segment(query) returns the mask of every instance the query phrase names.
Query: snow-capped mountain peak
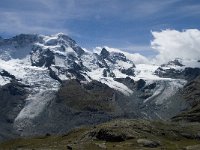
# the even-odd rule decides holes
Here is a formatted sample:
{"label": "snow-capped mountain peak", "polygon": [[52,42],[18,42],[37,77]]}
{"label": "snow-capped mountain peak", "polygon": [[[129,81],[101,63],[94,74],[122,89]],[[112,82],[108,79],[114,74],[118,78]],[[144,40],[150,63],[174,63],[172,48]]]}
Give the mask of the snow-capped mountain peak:
{"label": "snow-capped mountain peak", "polygon": [[[102,48],[100,47],[95,48],[93,52],[86,51],[80,47],[77,43],[68,36],[62,33],[57,33],[59,34],[45,36],[47,35],[27,34],[21,34],[9,39],[2,39],[0,42],[0,57],[1,61],[5,61],[5,64],[12,64],[5,67],[6,65],[1,65],[1,68],[17,78],[23,82],[23,77],[19,77],[16,69],[22,71],[22,74],[27,74],[26,69],[20,69],[23,68],[27,68],[29,65],[29,68],[45,68],[49,77],[59,82],[70,79],[77,79],[81,81],[89,82],[92,80],[96,80],[106,84],[111,87],[125,94],[130,94],[131,90],[125,85],[121,85],[122,83],[117,82],[114,78],[124,78],[129,77],[134,80],[144,79],[145,80],[162,80],[162,77],[158,75],[159,66],[150,64],[147,58],[139,54],[125,52],[114,48],[110,48],[106,46]],[[160,67],[164,68],[184,68],[190,63],[178,59]],[[9,78],[10,77],[4,78],[7,84]],[[125,88],[118,88],[123,87]]]}
{"label": "snow-capped mountain peak", "polygon": [[[3,39],[0,44],[0,59],[5,63],[1,67],[9,72],[18,78],[18,79],[23,81],[23,77],[20,78],[17,74],[17,71],[13,71],[17,68],[22,71],[21,68],[26,68],[27,64],[31,66],[28,68],[33,68],[32,66],[39,67],[46,67],[50,77],[58,81],[66,80],[75,78],[79,80],[88,81],[98,78],[93,77],[93,73],[98,72],[99,77],[98,81],[103,80],[101,79],[108,81],[108,79],[102,79],[105,78],[110,78],[111,82],[117,82],[112,79],[117,76],[118,72],[125,76],[129,75],[134,76],[134,69],[135,65],[131,60],[127,60],[125,55],[122,53],[112,53],[110,56],[109,53],[105,48],[100,55],[86,52],[80,47],[76,43],[76,42],[66,35],[62,33],[47,36],[32,34],[21,34],[9,39]],[[107,52],[109,56],[104,56],[103,52]],[[6,63],[10,64],[9,68],[5,65]],[[24,74],[27,74],[26,70],[23,70]],[[19,61],[21,63],[20,66],[18,65]],[[110,83],[106,82],[109,86]],[[120,91],[124,92],[123,89]],[[110,86],[115,87],[111,85]]]}

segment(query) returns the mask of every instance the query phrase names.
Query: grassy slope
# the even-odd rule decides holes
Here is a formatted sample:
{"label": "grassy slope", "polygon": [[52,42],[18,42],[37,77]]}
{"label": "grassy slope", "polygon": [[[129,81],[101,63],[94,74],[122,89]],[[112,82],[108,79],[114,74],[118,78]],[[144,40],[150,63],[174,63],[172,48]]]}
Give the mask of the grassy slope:
{"label": "grassy slope", "polygon": [[[200,134],[200,128],[199,124],[189,124],[167,123],[161,122],[141,120],[116,120],[111,122],[105,123],[94,127],[90,127],[77,129],[72,131],[68,134],[60,136],[46,136],[33,138],[19,139],[2,143],[0,145],[0,149],[18,149],[16,148],[24,149],[28,148],[33,149],[39,149],[37,148],[46,149],[66,149],[68,145],[74,149],[85,149],[89,150],[98,149],[104,149],[105,147],[108,149],[141,149],[150,149],[149,147],[144,147],[140,144],[136,143],[138,139],[147,139],[159,142],[160,146],[151,149],[171,149],[171,150],[184,148],[187,146],[200,144]],[[117,137],[123,137],[120,139]]]}

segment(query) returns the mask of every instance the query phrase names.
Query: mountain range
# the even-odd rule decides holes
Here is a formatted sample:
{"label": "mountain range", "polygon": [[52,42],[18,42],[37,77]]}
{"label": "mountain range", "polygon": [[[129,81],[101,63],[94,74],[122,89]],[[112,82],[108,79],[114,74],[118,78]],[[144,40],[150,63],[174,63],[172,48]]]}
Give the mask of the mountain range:
{"label": "mountain range", "polygon": [[6,140],[21,137],[45,135],[46,134],[63,134],[77,127],[90,125],[94,125],[116,119],[141,119],[167,121],[173,121],[200,122],[200,60],[191,60],[180,58],[175,59],[163,64],[150,60],[139,54],[125,52],[117,49],[106,47],[98,47],[93,51],[89,51],[79,46],[73,39],[62,33],[54,35],[21,34],[8,39],[0,38],[0,140]]}

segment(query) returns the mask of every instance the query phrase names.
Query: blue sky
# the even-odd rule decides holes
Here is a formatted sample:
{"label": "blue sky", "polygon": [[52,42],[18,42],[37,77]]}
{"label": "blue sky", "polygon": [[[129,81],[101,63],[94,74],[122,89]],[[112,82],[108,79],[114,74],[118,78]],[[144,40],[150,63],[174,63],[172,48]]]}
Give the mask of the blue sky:
{"label": "blue sky", "polygon": [[59,32],[63,32],[67,34],[77,41],[78,44],[86,48],[91,49],[97,46],[102,46],[106,45],[110,47],[120,48],[121,49],[132,52],[139,52],[144,55],[149,56],[155,53],[150,47],[150,43],[152,39],[151,31],[160,31],[166,29],[172,29],[181,30],[193,28],[198,29],[200,28],[200,0],[119,0],[0,0],[0,36],[7,37],[22,33],[53,34]]}

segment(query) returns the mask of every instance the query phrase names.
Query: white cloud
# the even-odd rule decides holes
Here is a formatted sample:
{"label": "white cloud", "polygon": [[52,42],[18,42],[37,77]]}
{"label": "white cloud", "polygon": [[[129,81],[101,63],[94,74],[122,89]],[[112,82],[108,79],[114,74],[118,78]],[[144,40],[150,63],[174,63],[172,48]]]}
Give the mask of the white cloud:
{"label": "white cloud", "polygon": [[200,59],[200,30],[196,29],[189,29],[181,31],[173,30],[171,30],[167,29],[169,30],[164,30],[160,32],[152,32],[152,34],[154,38],[152,42],[151,43],[152,48],[156,50],[159,54],[156,56],[156,60],[162,63],[164,63],[168,61],[176,58],[189,59]]}

